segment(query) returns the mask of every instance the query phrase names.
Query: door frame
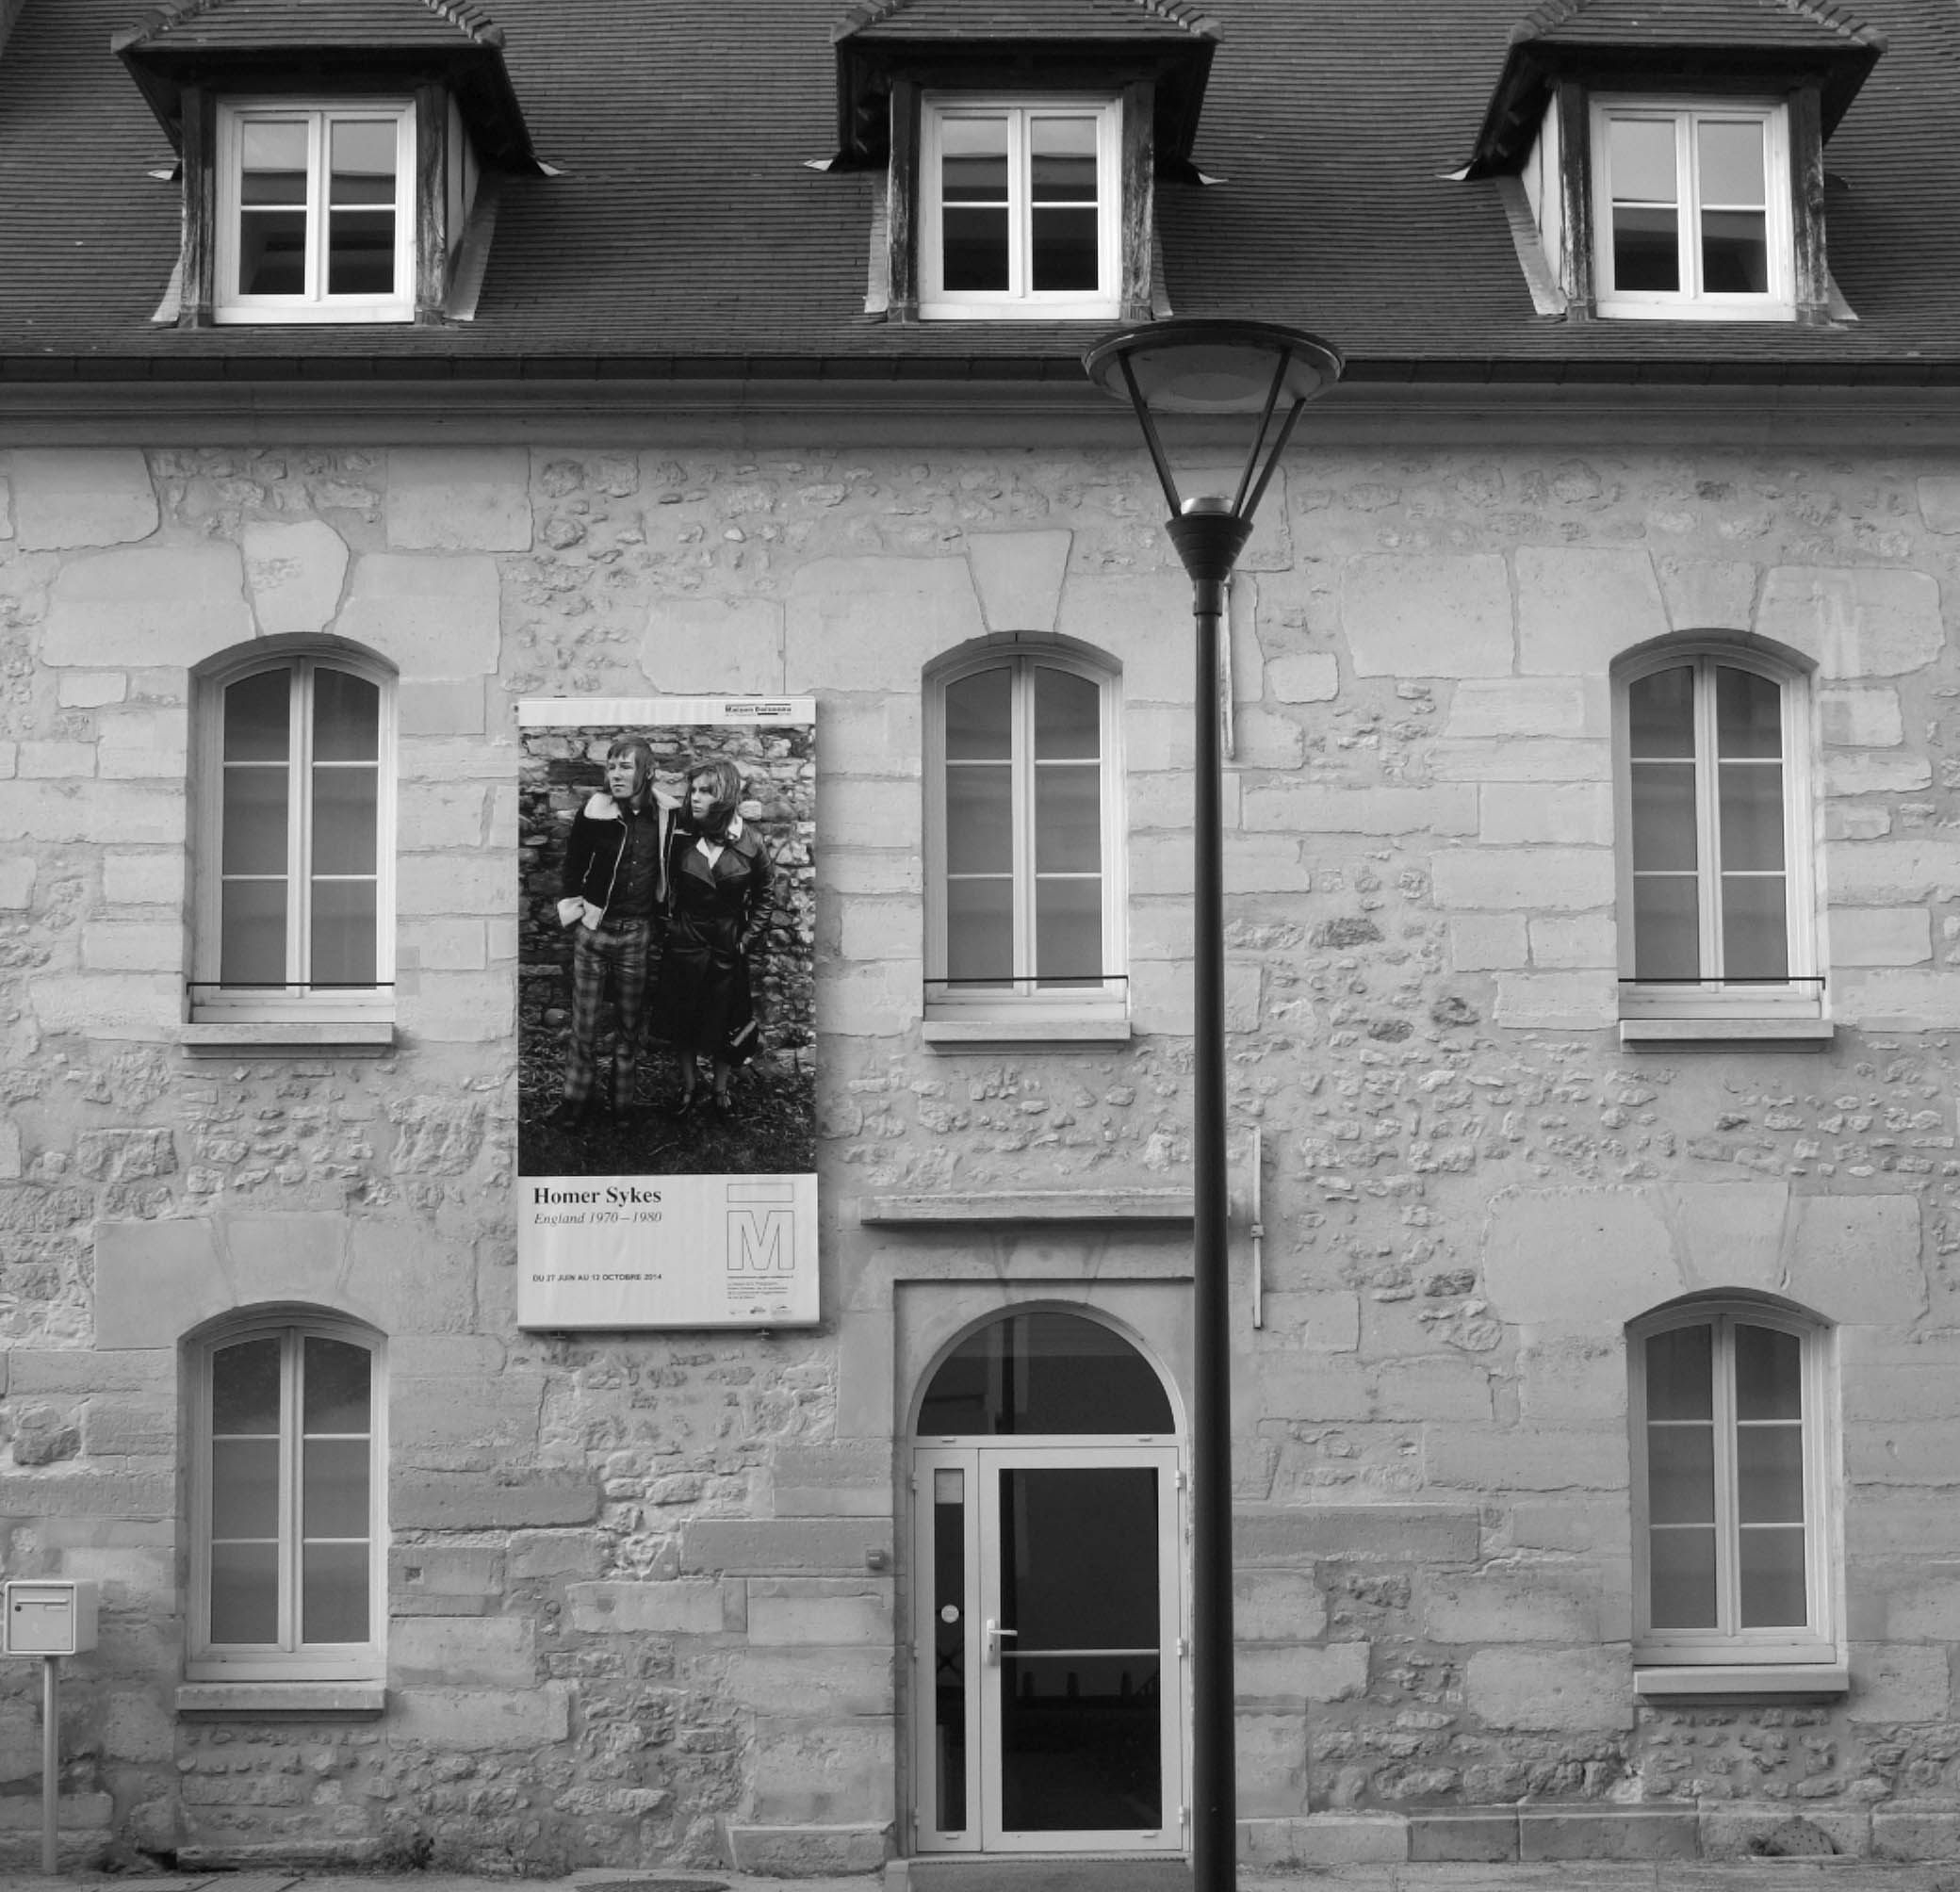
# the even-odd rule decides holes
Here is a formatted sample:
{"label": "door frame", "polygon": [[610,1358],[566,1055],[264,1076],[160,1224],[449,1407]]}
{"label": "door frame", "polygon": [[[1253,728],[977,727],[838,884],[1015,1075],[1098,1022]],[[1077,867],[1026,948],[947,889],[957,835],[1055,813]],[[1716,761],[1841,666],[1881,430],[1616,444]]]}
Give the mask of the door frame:
{"label": "door frame", "polygon": [[[1109,1434],[1036,1435],[913,1441],[908,1482],[913,1494],[910,1711],[913,1724],[910,1815],[916,1853],[976,1856],[1075,1852],[1180,1856],[1186,1849],[1187,1643],[1184,1631],[1184,1479],[1179,1443],[1173,1436]],[[1000,1731],[999,1666],[988,1662],[983,1645],[989,1610],[999,1614],[998,1517],[992,1503],[1000,1471],[1021,1467],[1084,1469],[1146,1467],[1157,1470],[1160,1656],[1159,1746],[1164,1823],[1157,1830],[1091,1829],[1010,1831],[1001,1826],[1001,1769],[988,1764]],[[937,1700],[933,1473],[961,1469],[970,1496],[964,1547],[963,1658],[970,1687],[966,1709],[966,1829],[953,1835],[936,1830],[929,1800],[937,1782]]]}

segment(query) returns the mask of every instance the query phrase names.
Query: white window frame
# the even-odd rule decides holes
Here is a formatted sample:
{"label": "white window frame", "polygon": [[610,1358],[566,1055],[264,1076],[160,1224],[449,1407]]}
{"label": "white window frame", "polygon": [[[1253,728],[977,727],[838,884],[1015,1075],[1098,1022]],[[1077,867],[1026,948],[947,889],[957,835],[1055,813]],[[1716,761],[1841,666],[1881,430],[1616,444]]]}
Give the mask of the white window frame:
{"label": "white window frame", "polygon": [[[194,1022],[246,1025],[368,1025],[386,1033],[395,1014],[396,679],[391,669],[376,660],[338,647],[252,651],[199,678],[194,789],[197,864],[189,1016]],[[303,989],[310,969],[310,819],[304,789],[310,759],[312,676],[322,669],[345,672],[375,684],[380,692],[378,739],[375,987],[317,992]],[[297,670],[302,687],[289,691],[287,908],[287,989],[220,987],[224,692],[228,687],[256,673]]]}
{"label": "white window frame", "polygon": [[[1598,95],[1591,105],[1591,167],[1592,174],[1594,305],[1601,318],[1732,321],[1791,320],[1795,316],[1795,266],[1791,206],[1788,112],[1783,102],[1764,99],[1675,98]],[[1699,174],[1693,127],[1701,120],[1754,121],[1765,129],[1765,220],[1769,285],[1767,293],[1708,293],[1702,288]],[[1673,119],[1675,138],[1679,291],[1618,291],[1613,280],[1612,204],[1609,125],[1615,119]]]}
{"label": "white window frame", "polygon": [[[1820,978],[1815,859],[1818,844],[1809,677],[1794,666],[1716,639],[1671,643],[1614,670],[1613,697],[1619,934],[1620,1014],[1625,1020],[1784,1020],[1796,1027],[1826,1019],[1827,992]],[[1631,684],[1654,673],[1688,666],[1695,668],[1697,873],[1704,968],[1721,965],[1720,850],[1715,792],[1714,671],[1718,666],[1748,671],[1775,684],[1780,692],[1788,985],[1729,984],[1716,970],[1694,984],[1640,983],[1635,953],[1631,747],[1628,694]]]}
{"label": "white window frame", "polygon": [[[412,321],[415,314],[416,240],[416,115],[413,102],[401,99],[342,100],[267,98],[220,102],[216,129],[217,187],[216,278],[213,323],[367,323]],[[391,119],[396,124],[395,291],[388,295],[329,295],[324,288],[328,218],[325,204],[327,127],[333,121]],[[242,128],[248,121],[301,122],[308,126],[306,292],[296,296],[243,295],[237,287],[240,259]]]}
{"label": "white window frame", "polygon": [[[1120,691],[1118,668],[1064,644],[1027,641],[987,645],[931,670],[926,679],[925,752],[926,825],[926,1041],[933,1042],[1128,1037],[1126,892]],[[1091,681],[1099,692],[1102,792],[1102,979],[1101,985],[1041,989],[1031,972],[1014,977],[1010,988],[961,991],[942,984],[947,967],[945,694],[948,686],[982,671],[1013,668],[1015,852],[1017,964],[1032,964],[1034,938],[1033,867],[1034,824],[1031,673],[1037,667],[1054,668]]]}
{"label": "white window frame", "polygon": [[[1696,1670],[1788,1667],[1800,1672],[1789,1680],[1831,1692],[1842,1679],[1821,1672],[1842,1670],[1841,1548],[1836,1496],[1839,1451],[1833,1331],[1823,1323],[1787,1309],[1740,1298],[1681,1304],[1629,1324],[1627,1346],[1634,1613],[1632,1659],[1637,1667]],[[1737,1569],[1740,1543],[1733,1392],[1733,1329],[1738,1323],[1786,1332],[1801,1341],[1807,1624],[1803,1627],[1739,1628]],[[1714,1427],[1717,1496],[1718,1628],[1656,1628],[1653,1623],[1649,1570],[1645,1344],[1658,1334],[1697,1326],[1713,1326]],[[1678,1678],[1677,1692],[1702,1692],[1692,1673]]]}
{"label": "white window frame", "polygon": [[[947,319],[1116,319],[1121,312],[1121,101],[1113,95],[927,93],[922,101],[918,196],[920,208],[918,272],[921,318]],[[1070,291],[1037,293],[1027,287],[1031,267],[1032,210],[1028,171],[1028,122],[1037,116],[1080,116],[1092,112],[1098,119],[1099,287],[1095,292]],[[943,285],[943,235],[939,181],[942,123],[950,117],[1003,115],[1009,118],[1009,287],[1004,291],[946,291]]]}
{"label": "white window frame", "polygon": [[[384,1342],[373,1330],[344,1320],[298,1313],[237,1322],[200,1338],[193,1358],[191,1455],[189,1469],[190,1595],[185,1678],[191,1682],[376,1681],[384,1675],[387,1612],[386,1559],[387,1395]],[[298,1640],[300,1510],[298,1365],[301,1345],[309,1336],[361,1346],[370,1356],[368,1638],[364,1643],[302,1645]],[[268,1336],[280,1337],[282,1383],[280,1570],[282,1635],[277,1645],[214,1645],[209,1637],[213,1362],[219,1350]]]}

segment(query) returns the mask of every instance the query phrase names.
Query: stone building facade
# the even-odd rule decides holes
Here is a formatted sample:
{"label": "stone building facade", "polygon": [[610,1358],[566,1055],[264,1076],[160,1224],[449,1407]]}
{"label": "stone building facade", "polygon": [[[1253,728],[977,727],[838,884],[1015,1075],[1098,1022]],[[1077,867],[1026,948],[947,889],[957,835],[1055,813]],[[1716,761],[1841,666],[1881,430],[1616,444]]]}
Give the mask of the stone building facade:
{"label": "stone building facade", "polygon": [[[71,1838],[207,1858],[329,1853],[538,1863],[878,1858],[909,1850],[910,1643],[920,1613],[908,1425],[923,1377],[972,1324],[1019,1306],[1086,1307],[1115,1324],[1184,1385],[1189,702],[1182,604],[1137,456],[1114,449],[238,448],[20,448],[6,455],[8,722],[8,1574],[90,1576],[105,1587],[102,1648],[70,1666],[62,1736]],[[1724,1850],[1797,1815],[1846,1851],[1943,1857],[1960,1832],[1952,1724],[1954,1143],[1955,652],[1945,623],[1960,482],[1943,454],[1410,448],[1306,442],[1233,594],[1229,859],[1244,1819],[1250,1857],[1401,1856],[1405,1849]],[[819,699],[823,1326],[809,1333],[548,1335],[514,1329],[511,1221],[516,856],[513,704],[558,679],[595,694],[810,692]],[[318,635],[358,642],[400,678],[398,1036],[376,1056],[185,1047],[188,693],[196,667],[250,638]],[[1634,1689],[1626,1323],[1686,1294],[1779,1296],[1830,1325],[1846,1684],[1825,1699],[1644,1700]],[[1622,654],[1690,633],[1788,652],[1814,682],[1819,887],[1834,1037],[1802,1044],[1618,1044],[1610,671]],[[1133,1003],[1126,1042],[983,1051],[922,1043],[922,676],[975,639],[1090,645],[1121,670]],[[235,1310],[296,1304],[354,1318],[386,1339],[388,1630],[385,1711],[269,1710],[184,1688],[186,1339]],[[5,1751],[16,1840],[29,1837],[38,1747],[29,1667],[8,1667]],[[1246,1230],[1255,1150],[1263,1192],[1258,1325]]]}
{"label": "stone building facade", "polygon": [[[0,0],[0,1575],[99,1585],[100,1644],[63,1668],[60,1807],[69,1859],[852,1869],[1066,1850],[1175,1857],[1186,1845],[1194,694],[1187,591],[1132,422],[1080,377],[1088,338],[1167,312],[1304,323],[1347,351],[1348,377],[1302,420],[1232,587],[1224,724],[1240,1823],[1248,1861],[1688,1858],[1773,1851],[1960,1857],[1960,155],[1949,151],[1952,24],[1936,0],[1652,9],[1623,0],[1397,0],[1364,18],[1317,0],[1062,0],[1019,12],[950,0],[724,0],[714,37],[660,0],[320,0],[301,64],[272,0],[204,0],[132,23],[108,0]],[[813,997],[763,982],[765,1025],[814,1078],[821,1256],[814,1326],[566,1333],[517,1324],[518,1026],[552,1028],[549,854],[601,756],[521,800],[519,704],[658,697],[814,700],[814,897],[778,917],[812,948]],[[977,116],[1027,142],[1045,116],[1076,123],[1058,175],[1093,178],[1096,295],[1015,311],[948,297],[945,203],[914,200]],[[295,125],[320,230],[347,209],[360,296],[245,285],[246,238],[295,214],[281,163],[239,155]],[[41,1732],[34,1664],[0,1660],[0,1865],[33,1854]],[[1715,301],[1655,284],[1654,125],[1687,174],[1730,177],[1689,248]],[[344,973],[227,978],[224,916],[264,928],[271,905]],[[1194,421],[1171,441],[1197,488],[1235,478],[1242,431]],[[349,204],[320,153],[347,124],[364,153]],[[93,129],[50,168],[46,125]]]}

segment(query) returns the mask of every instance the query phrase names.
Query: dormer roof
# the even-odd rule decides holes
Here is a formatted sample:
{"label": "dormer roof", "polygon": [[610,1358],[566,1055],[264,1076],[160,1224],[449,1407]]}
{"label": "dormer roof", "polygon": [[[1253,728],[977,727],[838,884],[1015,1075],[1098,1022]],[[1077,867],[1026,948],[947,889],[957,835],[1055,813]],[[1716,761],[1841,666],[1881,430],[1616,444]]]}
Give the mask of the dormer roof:
{"label": "dormer roof", "polygon": [[1509,51],[1466,171],[1471,177],[1494,174],[1517,167],[1533,137],[1550,87],[1560,77],[1576,73],[1602,83],[1651,83],[1734,72],[1741,83],[1768,75],[1814,80],[1820,87],[1823,136],[1828,139],[1885,49],[1885,38],[1834,0],[1548,0],[1527,14],[1509,36]]}
{"label": "dormer roof", "polygon": [[858,0],[832,26],[837,54],[840,165],[846,169],[882,164],[889,142],[889,91],[893,73],[928,70],[941,79],[956,69],[1013,69],[1019,76],[1055,85],[1078,85],[1142,72],[1154,78],[1153,139],[1159,173],[1190,176],[1189,162],[1219,25],[1195,0]]}
{"label": "dormer roof", "polygon": [[181,139],[181,92],[187,84],[246,86],[266,78],[318,75],[330,83],[336,68],[358,66],[366,81],[371,73],[406,84],[435,76],[449,84],[483,159],[509,169],[535,169],[530,137],[503,60],[504,33],[475,0],[172,0],[111,39],[111,47],[128,68],[173,145]]}

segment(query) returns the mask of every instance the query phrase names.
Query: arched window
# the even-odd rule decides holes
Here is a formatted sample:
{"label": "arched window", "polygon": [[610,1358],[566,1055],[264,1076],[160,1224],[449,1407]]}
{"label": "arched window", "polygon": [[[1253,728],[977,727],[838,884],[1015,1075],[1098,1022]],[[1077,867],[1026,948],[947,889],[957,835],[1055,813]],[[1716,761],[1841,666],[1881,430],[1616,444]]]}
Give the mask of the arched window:
{"label": "arched window", "polygon": [[1658,1311],[1629,1328],[1630,1404],[1634,1469],[1636,1662],[1667,1665],[1830,1664],[1838,1659],[1831,1493],[1835,1428],[1828,1331],[1818,1322],[1781,1305],[1751,1300],[1695,1300]]}
{"label": "arched window", "polygon": [[204,1680],[359,1679],[380,1675],[385,1618],[384,1462],[380,1338],[349,1322],[297,1315],[231,1323],[195,1345],[192,1500],[192,1602],[188,1675]]}
{"label": "arched window", "polygon": [[192,1016],[199,1020],[377,1019],[392,1017],[393,960],[394,705],[392,675],[376,661],[339,647],[329,650],[254,651],[201,678],[197,797],[199,877]]}
{"label": "arched window", "polygon": [[922,1401],[916,1432],[923,1438],[1106,1434],[1171,1435],[1176,1427],[1168,1395],[1154,1368],[1135,1346],[1110,1329],[1082,1315],[1059,1310],[1032,1310],[1006,1315],[975,1330],[958,1345],[935,1372]]}
{"label": "arched window", "polygon": [[927,1021],[988,1028],[1017,1022],[1029,1036],[1122,1036],[1126,1006],[1118,691],[1115,672],[1086,654],[1054,645],[1000,644],[951,662],[927,678]]}
{"label": "arched window", "polygon": [[1657,1019],[1821,1017],[1822,996],[1815,943],[1807,680],[1800,672],[1765,656],[1718,644],[1683,644],[1647,654],[1618,671],[1615,692],[1623,1018]]}

